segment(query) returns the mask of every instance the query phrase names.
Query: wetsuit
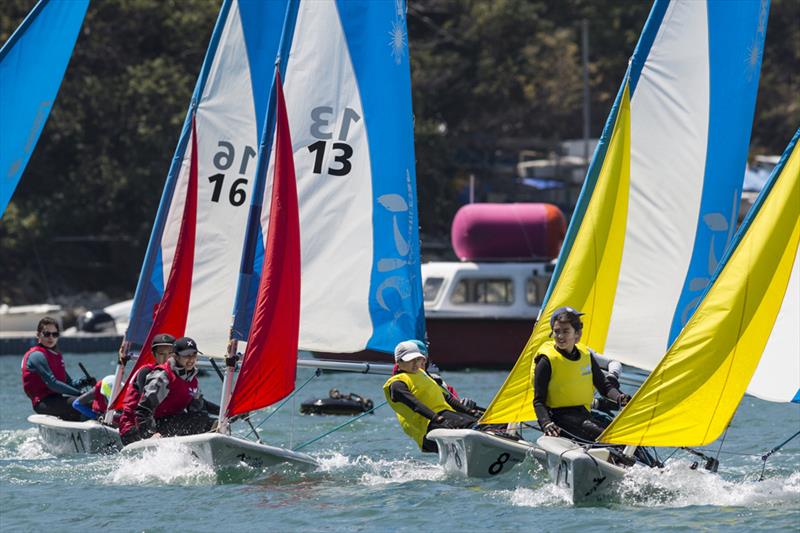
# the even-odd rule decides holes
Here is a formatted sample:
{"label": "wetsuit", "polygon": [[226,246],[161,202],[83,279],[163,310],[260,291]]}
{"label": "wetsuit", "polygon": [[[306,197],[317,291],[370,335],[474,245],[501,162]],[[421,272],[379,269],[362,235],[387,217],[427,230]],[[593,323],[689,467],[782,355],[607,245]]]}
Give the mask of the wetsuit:
{"label": "wetsuit", "polygon": [[[540,353],[534,358],[535,366],[533,376],[534,397],[533,404],[540,427],[544,429],[550,422],[554,422],[558,427],[570,434],[562,435],[568,438],[573,436],[588,441],[594,441],[602,432],[607,425],[606,421],[593,415],[585,404],[554,407],[550,407],[547,402],[549,388],[552,377],[552,365],[547,355]],[[591,384],[605,397],[617,404],[622,393],[611,384],[593,356],[589,350],[588,357],[591,363]],[[576,362],[580,360],[581,355],[577,346],[569,353],[565,353],[554,346],[549,349],[554,349],[567,360]]]}
{"label": "wetsuit", "polygon": [[80,387],[80,381],[73,380],[67,373],[60,353],[37,344],[24,355],[22,366],[23,387],[31,402],[36,413],[55,416],[64,420],[79,421],[83,419],[82,415],[73,409],[71,404],[75,398],[81,394]]}
{"label": "wetsuit", "polygon": [[[423,436],[434,429],[443,428],[454,429],[471,427],[478,421],[472,414],[472,410],[468,409],[455,397],[446,393],[433,379],[422,371],[416,373],[424,376],[433,382],[441,393],[441,402],[437,407],[436,412],[418,399],[409,388],[407,383],[400,379],[389,379],[387,395],[392,403],[404,405],[417,415],[416,422],[411,421],[411,425],[417,426],[411,435],[417,441],[423,452],[437,453],[438,449],[437,443]],[[396,409],[395,405],[390,404],[397,413],[407,433],[408,431],[405,424],[403,424],[402,413]],[[418,417],[427,419],[426,427],[421,427],[422,420]],[[441,422],[434,422],[435,418],[440,415],[444,418]],[[400,371],[398,375],[405,373]],[[438,407],[445,407],[439,410]]]}

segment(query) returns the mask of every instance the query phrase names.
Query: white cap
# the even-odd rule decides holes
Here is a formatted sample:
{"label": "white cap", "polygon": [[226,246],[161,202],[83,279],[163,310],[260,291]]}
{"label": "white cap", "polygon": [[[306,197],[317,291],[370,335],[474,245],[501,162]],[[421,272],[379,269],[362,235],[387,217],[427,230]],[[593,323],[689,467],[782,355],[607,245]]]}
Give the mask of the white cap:
{"label": "white cap", "polygon": [[426,359],[425,355],[421,353],[419,346],[412,340],[400,342],[395,348],[394,354],[396,363],[401,361],[406,362],[419,358]]}

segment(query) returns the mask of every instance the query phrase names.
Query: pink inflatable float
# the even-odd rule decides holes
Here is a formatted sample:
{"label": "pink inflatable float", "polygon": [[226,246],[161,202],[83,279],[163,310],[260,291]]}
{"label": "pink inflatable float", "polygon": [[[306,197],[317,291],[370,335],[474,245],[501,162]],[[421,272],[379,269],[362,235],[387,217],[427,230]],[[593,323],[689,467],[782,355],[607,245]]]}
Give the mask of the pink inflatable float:
{"label": "pink inflatable float", "polygon": [[564,215],[556,205],[542,203],[516,203],[508,204],[486,203],[477,203],[463,206],[459,209],[454,218],[451,229],[451,239],[453,248],[457,256],[463,261],[529,261],[535,259],[553,259],[557,257],[565,235],[566,227]]}

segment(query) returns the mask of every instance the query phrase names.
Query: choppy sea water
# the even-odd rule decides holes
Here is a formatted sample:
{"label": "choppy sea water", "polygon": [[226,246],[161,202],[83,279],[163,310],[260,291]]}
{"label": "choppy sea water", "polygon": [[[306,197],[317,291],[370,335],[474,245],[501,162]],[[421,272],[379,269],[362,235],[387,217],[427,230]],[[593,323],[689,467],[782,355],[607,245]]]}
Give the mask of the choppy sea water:
{"label": "choppy sea water", "polygon": [[[689,469],[694,458],[678,451],[664,470],[639,469],[631,473],[614,501],[590,507],[573,507],[532,459],[504,475],[486,480],[469,480],[445,475],[432,454],[421,454],[401,430],[387,406],[304,449],[321,462],[319,469],[302,474],[287,467],[257,470],[244,467],[219,474],[194,462],[180,449],[166,447],[146,457],[99,456],[53,457],[42,449],[36,433],[25,420],[32,410],[21,388],[20,357],[0,357],[0,531],[242,531],[253,530],[300,531],[341,530],[358,531],[473,530],[621,531],[705,529],[706,530],[800,530],[800,436],[768,460],[764,481],[757,481],[763,464],[759,456],[800,429],[800,406],[774,404],[746,397],[730,428],[721,452],[719,475]],[[301,400],[326,396],[332,387],[382,401],[382,376],[336,373],[316,377],[299,394],[260,428],[262,439],[271,444],[291,447],[317,436],[347,419],[342,417],[299,415]],[[448,372],[444,377],[462,393],[486,405],[502,382],[506,373],[494,371]],[[77,376],[79,360],[98,378],[113,372],[113,354],[66,355],[67,369]],[[220,382],[212,372],[200,380],[207,397],[218,401]],[[301,386],[314,372],[300,368],[297,381]],[[270,410],[252,416],[259,423]],[[719,442],[706,448],[716,452]],[[662,459],[673,450],[661,450]]]}

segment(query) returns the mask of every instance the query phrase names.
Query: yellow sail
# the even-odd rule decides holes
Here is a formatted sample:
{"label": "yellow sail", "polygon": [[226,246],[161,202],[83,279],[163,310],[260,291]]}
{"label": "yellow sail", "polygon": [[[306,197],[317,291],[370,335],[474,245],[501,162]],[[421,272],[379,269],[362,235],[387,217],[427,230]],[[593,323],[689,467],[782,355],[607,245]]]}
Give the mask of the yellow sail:
{"label": "yellow sail", "polygon": [[608,443],[661,446],[693,446],[704,445],[718,438],[731,419],[755,371],[787,292],[787,287],[794,263],[798,260],[798,243],[800,239],[800,148],[796,134],[786,163],[740,241],[694,314],[665,356],[630,402],[598,440]]}
{"label": "yellow sail", "polygon": [[605,345],[622,257],[626,225],[630,175],[630,103],[629,88],[626,83],[608,148],[595,188],[571,250],[544,309],[523,352],[498,393],[481,419],[481,423],[505,423],[535,420],[530,372],[532,361],[542,343],[546,341],[550,333],[549,316],[560,306],[569,305],[585,313],[582,342],[601,352]]}

